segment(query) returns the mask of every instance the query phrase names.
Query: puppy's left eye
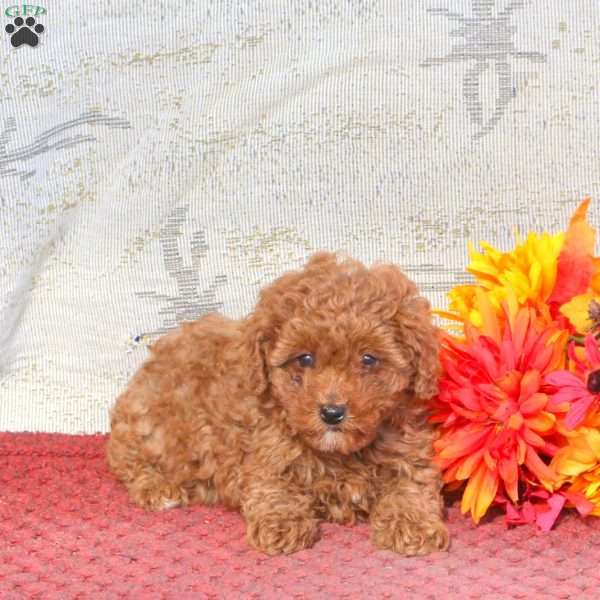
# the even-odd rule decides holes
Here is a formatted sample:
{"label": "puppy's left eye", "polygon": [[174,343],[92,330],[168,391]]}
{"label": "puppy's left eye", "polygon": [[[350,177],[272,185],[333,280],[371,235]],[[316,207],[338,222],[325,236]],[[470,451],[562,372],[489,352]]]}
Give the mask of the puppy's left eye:
{"label": "puppy's left eye", "polygon": [[361,358],[361,364],[364,366],[370,367],[375,365],[379,362],[377,358],[374,356],[370,354],[363,354]]}
{"label": "puppy's left eye", "polygon": [[296,359],[298,363],[301,367],[306,368],[314,366],[315,360],[314,355],[309,353],[305,353],[297,357]]}

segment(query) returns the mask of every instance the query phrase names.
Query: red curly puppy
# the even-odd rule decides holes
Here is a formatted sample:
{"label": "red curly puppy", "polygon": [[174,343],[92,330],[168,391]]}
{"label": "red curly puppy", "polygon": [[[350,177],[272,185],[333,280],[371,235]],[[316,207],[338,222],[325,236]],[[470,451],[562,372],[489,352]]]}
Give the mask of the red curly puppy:
{"label": "red curly puppy", "polygon": [[428,425],[425,400],[436,393],[438,369],[438,340],[426,300],[418,295],[416,288],[394,265],[381,265],[368,269],[354,260],[339,261],[334,253],[315,254],[302,271],[287,273],[261,292],[255,312],[242,322],[215,315],[206,316],[160,339],[152,348],[152,354],[117,401],[112,414],[108,458],[112,470],[125,483],[134,502],[151,510],[195,502],[220,503],[239,510],[246,521],[248,542],[268,554],[289,553],[311,546],[318,538],[320,520],[348,523],[369,519],[375,545],[410,556],[447,548],[449,538],[444,524],[440,474],[432,462],[432,431]]}

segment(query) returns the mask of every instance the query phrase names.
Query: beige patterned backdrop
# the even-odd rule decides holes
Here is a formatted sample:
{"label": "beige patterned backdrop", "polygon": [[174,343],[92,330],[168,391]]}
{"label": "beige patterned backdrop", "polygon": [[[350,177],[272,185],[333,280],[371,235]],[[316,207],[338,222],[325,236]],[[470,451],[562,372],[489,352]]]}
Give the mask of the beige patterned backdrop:
{"label": "beige patterned backdrop", "polygon": [[[13,48],[3,26],[14,21],[2,12],[0,55],[0,430],[79,432],[107,431],[109,406],[146,354],[148,340],[212,309],[240,317],[252,307],[258,287],[284,270],[301,264],[314,249],[340,249],[367,261],[388,260],[400,263],[436,305],[444,304],[444,291],[465,278],[466,240],[486,239],[505,248],[511,243],[514,229],[557,229],[585,194],[599,199],[600,0],[393,0],[140,2],[100,0],[93,2],[52,2],[37,20],[45,26],[38,46]],[[598,202],[592,206],[592,221],[600,215]]]}

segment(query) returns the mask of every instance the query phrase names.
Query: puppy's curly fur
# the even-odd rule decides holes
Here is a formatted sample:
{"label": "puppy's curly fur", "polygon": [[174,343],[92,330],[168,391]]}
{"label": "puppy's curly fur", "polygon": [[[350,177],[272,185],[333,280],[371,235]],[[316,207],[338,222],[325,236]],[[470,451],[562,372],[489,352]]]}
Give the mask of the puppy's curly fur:
{"label": "puppy's curly fur", "polygon": [[[320,520],[348,523],[370,520],[374,544],[409,556],[447,548],[448,534],[444,525],[440,475],[432,461],[432,429],[428,426],[425,400],[436,393],[438,369],[438,335],[431,321],[428,303],[395,265],[380,265],[368,269],[352,259],[339,260],[334,253],[316,253],[302,271],[287,273],[261,292],[255,311],[245,320],[233,321],[218,315],[208,315],[160,339],[112,411],[108,458],[112,470],[126,484],[133,502],[152,510],[195,502],[209,504],[219,502],[240,511],[246,521],[248,542],[268,554],[289,553],[311,546],[318,538]],[[336,409],[346,407],[340,423],[326,424],[322,406]]]}

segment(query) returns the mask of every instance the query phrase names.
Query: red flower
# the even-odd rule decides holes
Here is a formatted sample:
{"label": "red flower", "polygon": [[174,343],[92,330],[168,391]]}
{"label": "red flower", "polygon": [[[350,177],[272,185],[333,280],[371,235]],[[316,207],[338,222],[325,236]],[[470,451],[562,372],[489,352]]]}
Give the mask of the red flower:
{"label": "red flower", "polygon": [[500,318],[489,310],[484,310],[483,334],[471,327],[466,327],[466,341],[445,337],[441,357],[445,372],[441,382],[435,420],[441,422],[441,435],[435,445],[438,463],[442,469],[446,483],[467,481],[462,501],[462,512],[470,511],[475,523],[479,521],[496,497],[507,497],[514,503],[519,502],[519,481],[550,486],[558,478],[542,457],[551,457],[556,449],[550,440],[555,433],[556,418],[548,404],[548,398],[542,388],[544,376],[563,366],[567,333],[550,326],[537,324],[533,309],[510,307],[508,303],[503,306],[506,318]]}

